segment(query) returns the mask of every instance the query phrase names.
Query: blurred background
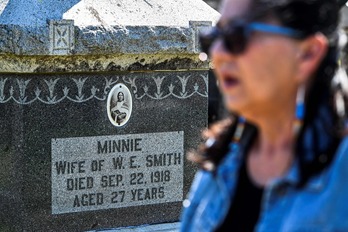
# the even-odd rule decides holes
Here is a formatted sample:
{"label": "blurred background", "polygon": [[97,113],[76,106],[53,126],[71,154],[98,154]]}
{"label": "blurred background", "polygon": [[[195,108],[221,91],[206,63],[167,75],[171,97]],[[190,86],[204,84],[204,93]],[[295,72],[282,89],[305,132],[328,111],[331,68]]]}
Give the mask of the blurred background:
{"label": "blurred background", "polygon": [[[342,17],[341,23],[343,30],[344,28],[347,33],[348,23],[348,8],[346,3],[346,6],[342,8],[342,13],[341,17]],[[222,0],[202,0],[205,2],[213,8],[218,11],[220,2],[222,2]]]}
{"label": "blurred background", "polygon": [[205,2],[215,9],[218,10],[218,7],[221,1],[222,0],[204,0]]}

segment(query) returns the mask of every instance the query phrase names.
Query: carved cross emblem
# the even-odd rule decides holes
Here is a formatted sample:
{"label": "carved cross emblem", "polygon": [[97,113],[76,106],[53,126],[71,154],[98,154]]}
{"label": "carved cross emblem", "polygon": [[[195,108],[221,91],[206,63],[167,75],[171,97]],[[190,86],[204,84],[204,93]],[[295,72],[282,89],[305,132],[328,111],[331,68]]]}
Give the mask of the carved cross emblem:
{"label": "carved cross emblem", "polygon": [[68,29],[63,27],[59,28],[56,28],[56,47],[59,48],[68,48],[68,42],[67,42],[69,39],[68,33]]}
{"label": "carved cross emblem", "polygon": [[73,42],[74,40],[74,31],[73,20],[51,20],[50,23],[50,39],[51,45],[50,50],[52,54],[63,55],[68,54],[73,50],[74,46]]}

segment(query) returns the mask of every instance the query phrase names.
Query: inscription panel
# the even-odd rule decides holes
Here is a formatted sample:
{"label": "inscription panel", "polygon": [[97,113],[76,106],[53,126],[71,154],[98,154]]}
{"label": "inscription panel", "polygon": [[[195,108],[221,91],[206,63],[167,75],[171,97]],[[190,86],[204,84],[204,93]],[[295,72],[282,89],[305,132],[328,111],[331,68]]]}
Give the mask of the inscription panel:
{"label": "inscription panel", "polygon": [[52,156],[52,165],[51,169],[52,179],[52,214],[58,214],[115,208],[182,201],[183,195],[183,189],[184,131],[171,132],[107,136],[66,138],[56,138],[51,140]]}

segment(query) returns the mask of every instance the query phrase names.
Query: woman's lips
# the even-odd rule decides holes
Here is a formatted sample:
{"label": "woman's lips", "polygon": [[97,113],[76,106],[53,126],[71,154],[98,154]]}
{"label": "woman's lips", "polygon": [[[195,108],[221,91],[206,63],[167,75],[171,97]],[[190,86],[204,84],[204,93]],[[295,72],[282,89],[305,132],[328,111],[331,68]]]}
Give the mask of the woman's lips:
{"label": "woman's lips", "polygon": [[222,80],[223,88],[228,89],[232,88],[239,84],[240,83],[238,79],[239,78],[237,78],[233,76],[223,76]]}

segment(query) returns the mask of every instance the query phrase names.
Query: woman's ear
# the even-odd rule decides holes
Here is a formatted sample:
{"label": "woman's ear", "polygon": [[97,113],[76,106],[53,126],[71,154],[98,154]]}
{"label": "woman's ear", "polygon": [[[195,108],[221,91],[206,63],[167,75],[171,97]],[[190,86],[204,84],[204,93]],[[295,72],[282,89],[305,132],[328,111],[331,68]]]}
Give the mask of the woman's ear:
{"label": "woman's ear", "polygon": [[316,34],[311,36],[301,41],[300,46],[298,60],[299,58],[298,79],[299,83],[304,83],[308,82],[310,78],[316,71],[321,63],[327,52],[328,48],[328,41],[326,37],[321,33]]}

